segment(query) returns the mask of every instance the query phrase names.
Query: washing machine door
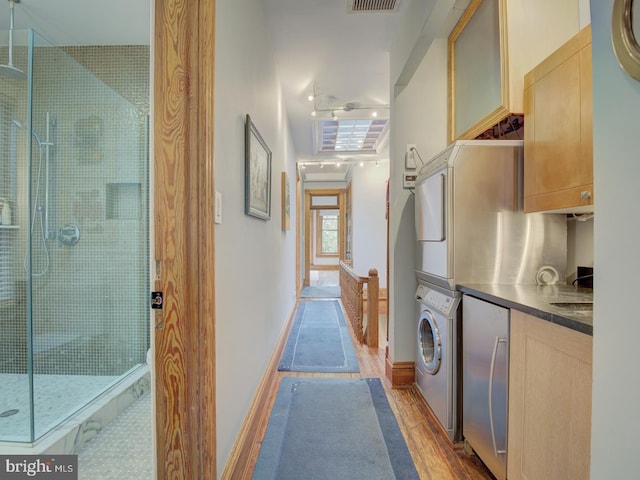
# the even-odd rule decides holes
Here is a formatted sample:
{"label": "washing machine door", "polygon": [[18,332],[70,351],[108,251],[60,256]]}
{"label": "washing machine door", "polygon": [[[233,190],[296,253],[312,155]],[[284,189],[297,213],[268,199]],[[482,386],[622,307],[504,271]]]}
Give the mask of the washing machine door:
{"label": "washing machine door", "polygon": [[418,323],[418,356],[426,373],[433,375],[437,373],[441,365],[442,347],[441,335],[434,317],[430,311],[424,310],[421,314]]}

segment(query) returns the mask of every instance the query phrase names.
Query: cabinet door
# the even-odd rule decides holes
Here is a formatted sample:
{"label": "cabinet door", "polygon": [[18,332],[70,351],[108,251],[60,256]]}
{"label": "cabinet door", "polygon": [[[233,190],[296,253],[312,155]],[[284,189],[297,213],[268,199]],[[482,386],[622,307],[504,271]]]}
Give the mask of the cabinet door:
{"label": "cabinet door", "polygon": [[508,446],[507,475],[510,480],[522,479],[533,480],[585,480],[589,480],[590,447],[592,356],[592,337],[520,312],[511,310],[510,348]]}
{"label": "cabinet door", "polygon": [[449,54],[449,141],[474,138],[506,117],[509,113],[507,102],[510,99],[506,60],[506,36],[501,34],[504,30],[505,20],[506,0],[472,0],[450,35],[448,44]]}
{"label": "cabinet door", "polygon": [[[581,176],[580,181],[581,185],[585,186],[585,190],[593,191],[593,97],[592,74],[592,56],[591,45],[580,50],[580,80],[581,102],[581,155],[580,172]],[[590,197],[590,203],[593,204],[593,197]]]}
{"label": "cabinet door", "polygon": [[590,28],[586,28],[529,73],[525,79],[525,208],[526,212],[576,208],[593,205],[592,97]]}
{"label": "cabinet door", "polygon": [[499,480],[506,479],[508,368],[509,310],[465,294],[463,300],[462,330],[463,334],[463,436],[495,476]]}

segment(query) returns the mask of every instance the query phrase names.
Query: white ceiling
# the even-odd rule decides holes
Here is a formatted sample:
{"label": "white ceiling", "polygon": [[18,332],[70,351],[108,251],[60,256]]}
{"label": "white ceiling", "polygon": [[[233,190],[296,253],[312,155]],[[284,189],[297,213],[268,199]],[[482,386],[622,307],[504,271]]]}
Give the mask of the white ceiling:
{"label": "white ceiling", "polygon": [[[399,1],[399,7],[394,13],[347,13],[348,0],[263,0],[276,54],[276,60],[296,150],[301,161],[314,160],[313,143],[313,119],[310,115],[314,105],[307,98],[315,87],[319,105],[339,105],[349,102],[354,102],[364,105],[388,105],[390,101],[389,70],[389,51],[396,25],[402,12],[403,2]],[[351,116],[368,116],[367,111],[353,111]],[[338,116],[345,117],[347,112],[338,112]]]}

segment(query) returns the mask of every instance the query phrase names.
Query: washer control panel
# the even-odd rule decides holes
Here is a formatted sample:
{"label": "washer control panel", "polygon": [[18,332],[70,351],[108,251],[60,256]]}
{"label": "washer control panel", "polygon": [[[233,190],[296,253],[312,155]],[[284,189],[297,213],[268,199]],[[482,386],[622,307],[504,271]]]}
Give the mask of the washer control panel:
{"label": "washer control panel", "polygon": [[416,293],[416,300],[447,315],[451,314],[455,309],[459,303],[459,299],[432,289],[423,284],[419,284]]}

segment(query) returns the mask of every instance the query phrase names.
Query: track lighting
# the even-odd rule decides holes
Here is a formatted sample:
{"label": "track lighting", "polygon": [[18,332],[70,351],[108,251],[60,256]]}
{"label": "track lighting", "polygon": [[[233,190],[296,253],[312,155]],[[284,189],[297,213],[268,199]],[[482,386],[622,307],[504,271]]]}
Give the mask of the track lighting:
{"label": "track lighting", "polygon": [[354,166],[366,167],[368,165],[374,165],[377,167],[381,167],[381,160],[372,158],[366,160],[346,159],[328,160],[330,161],[322,160],[310,161],[302,162],[298,162],[298,166],[300,169],[304,169],[308,167],[324,169],[327,166],[335,166],[335,168]]}
{"label": "track lighting", "polygon": [[314,86],[313,93],[308,95],[308,100],[313,103],[313,109],[311,113],[312,118],[318,116],[318,113],[329,113],[331,118],[335,121],[338,121],[337,111],[351,112],[357,110],[365,110],[370,111],[370,116],[376,119],[379,115],[379,110],[388,110],[390,105],[363,105],[357,102],[348,102],[341,104],[323,105],[318,102],[319,97]]}
{"label": "track lighting", "polygon": [[379,112],[380,109],[388,109],[389,107],[385,105],[367,106],[355,106],[358,104],[351,103],[347,103],[343,105],[332,105],[324,107],[320,106],[314,104],[314,108],[311,115],[316,117],[317,113],[321,113],[325,112],[330,113],[332,119],[337,120],[338,118],[335,112],[339,111],[350,112],[356,110],[372,110],[370,114],[369,114],[372,118],[376,118],[380,115]]}
{"label": "track lighting", "polygon": [[312,93],[309,94],[308,97],[307,96],[309,102],[313,102],[316,98],[317,97],[315,85],[313,85],[312,88]]}

